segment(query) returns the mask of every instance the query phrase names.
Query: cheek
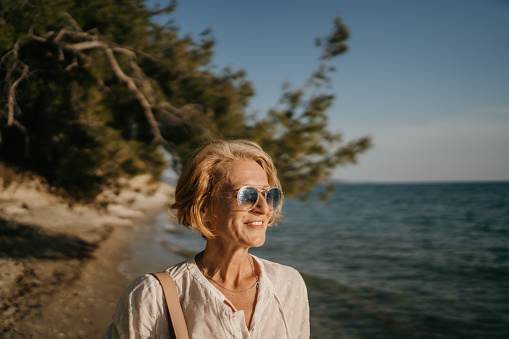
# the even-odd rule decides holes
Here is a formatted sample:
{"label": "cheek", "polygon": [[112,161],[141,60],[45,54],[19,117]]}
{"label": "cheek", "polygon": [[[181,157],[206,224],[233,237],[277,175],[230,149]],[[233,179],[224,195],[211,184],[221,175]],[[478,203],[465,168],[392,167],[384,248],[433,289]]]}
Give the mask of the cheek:
{"label": "cheek", "polygon": [[243,224],[242,217],[239,216],[234,212],[228,209],[224,210],[216,209],[215,210],[211,210],[206,214],[207,216],[206,220],[208,221],[208,225],[211,229],[220,230],[218,231],[232,228],[235,229],[237,224]]}
{"label": "cheek", "polygon": [[203,207],[201,212],[202,222],[205,223],[215,224],[222,218],[227,215],[229,211],[224,205],[223,201],[218,201],[217,199],[213,199]]}

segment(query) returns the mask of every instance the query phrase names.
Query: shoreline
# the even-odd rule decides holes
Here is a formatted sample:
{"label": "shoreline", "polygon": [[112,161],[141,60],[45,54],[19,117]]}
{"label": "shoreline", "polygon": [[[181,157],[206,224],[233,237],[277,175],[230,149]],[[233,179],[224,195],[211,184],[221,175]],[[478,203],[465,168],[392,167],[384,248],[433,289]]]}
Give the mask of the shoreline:
{"label": "shoreline", "polygon": [[47,337],[70,338],[96,338],[102,336],[111,322],[116,305],[123,291],[132,280],[120,270],[122,264],[129,261],[128,249],[136,239],[134,233],[153,216],[164,211],[173,193],[173,188],[167,184],[151,182],[147,175],[130,181],[118,195],[107,193],[109,201],[103,209],[76,204],[71,206],[33,184],[5,188],[0,193],[0,338],[30,338]]}

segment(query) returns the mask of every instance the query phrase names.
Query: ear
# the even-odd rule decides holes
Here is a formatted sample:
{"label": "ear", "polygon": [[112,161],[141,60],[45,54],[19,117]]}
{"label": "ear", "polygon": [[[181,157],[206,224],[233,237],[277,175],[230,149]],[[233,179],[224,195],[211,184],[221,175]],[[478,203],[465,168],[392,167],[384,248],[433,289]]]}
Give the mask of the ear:
{"label": "ear", "polygon": [[210,218],[211,214],[211,210],[209,206],[206,204],[205,204],[201,207],[200,212],[200,216],[204,225],[211,221]]}

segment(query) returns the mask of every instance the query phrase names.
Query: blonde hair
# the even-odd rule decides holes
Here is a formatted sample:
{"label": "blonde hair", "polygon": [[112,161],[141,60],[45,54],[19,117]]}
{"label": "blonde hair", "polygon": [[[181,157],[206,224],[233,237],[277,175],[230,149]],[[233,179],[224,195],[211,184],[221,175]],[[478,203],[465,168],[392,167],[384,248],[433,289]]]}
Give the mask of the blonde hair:
{"label": "blonde hair", "polygon": [[[269,155],[256,143],[248,140],[214,140],[204,144],[194,152],[184,167],[176,185],[175,196],[175,201],[170,207],[172,212],[174,211],[179,223],[186,227],[196,229],[206,238],[214,238],[215,234],[204,224],[201,215],[202,208],[210,203],[210,197],[226,177],[226,165],[238,160],[252,160],[259,164],[265,172],[270,186],[281,188],[275,167]],[[282,217],[281,210],[275,210],[268,225],[273,227]]]}

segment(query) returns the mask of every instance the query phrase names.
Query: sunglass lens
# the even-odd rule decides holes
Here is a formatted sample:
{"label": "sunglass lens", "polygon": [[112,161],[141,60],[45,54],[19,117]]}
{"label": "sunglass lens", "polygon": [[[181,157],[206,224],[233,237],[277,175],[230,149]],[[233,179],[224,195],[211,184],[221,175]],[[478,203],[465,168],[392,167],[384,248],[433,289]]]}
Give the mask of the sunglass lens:
{"label": "sunglass lens", "polygon": [[280,206],[281,200],[281,196],[282,194],[280,189],[278,188],[271,188],[267,193],[267,197],[266,197],[268,205],[272,206],[273,210],[278,210]]}
{"label": "sunglass lens", "polygon": [[255,188],[249,187],[245,187],[238,191],[238,203],[241,208],[245,210],[249,210],[253,208],[256,204],[258,199],[258,192]]}

